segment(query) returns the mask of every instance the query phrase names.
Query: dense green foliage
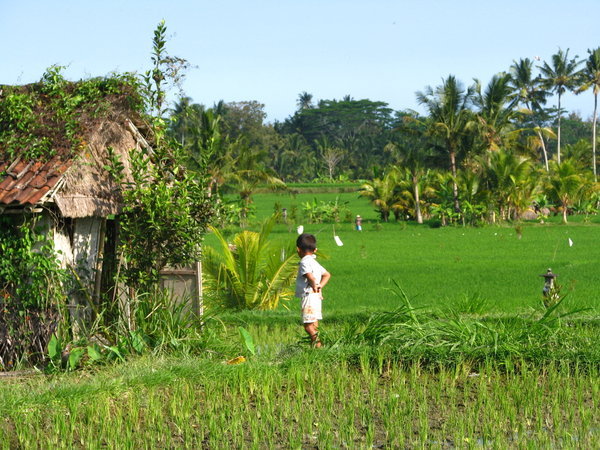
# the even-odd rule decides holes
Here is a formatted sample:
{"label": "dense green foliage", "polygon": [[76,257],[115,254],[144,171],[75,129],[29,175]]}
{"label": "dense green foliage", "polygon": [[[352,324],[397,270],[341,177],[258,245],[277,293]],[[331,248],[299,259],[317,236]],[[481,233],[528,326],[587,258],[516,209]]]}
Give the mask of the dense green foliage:
{"label": "dense green foliage", "polygon": [[67,156],[78,151],[85,146],[83,139],[86,130],[93,122],[117,111],[127,111],[131,114],[139,114],[143,108],[143,101],[137,90],[138,83],[134,75],[126,74],[82,80],[76,83],[67,81],[61,73],[63,67],[53,65],[44,74],[40,82],[24,86],[0,86],[0,155],[3,160],[10,161],[18,156],[24,160],[41,159],[48,159],[56,154]]}
{"label": "dense green foliage", "polygon": [[[62,283],[65,274],[59,269],[51,242],[48,242],[36,228],[39,228],[35,220],[22,221],[1,217],[0,222],[0,274],[0,292],[5,301],[14,298],[24,311],[31,309],[44,309],[55,305],[63,298]],[[27,282],[23,282],[24,275]]]}
{"label": "dense green foliage", "polygon": [[67,280],[67,273],[60,268],[51,242],[47,241],[39,231],[35,220],[13,220],[0,216],[0,370],[10,369],[22,363],[38,363],[43,361],[50,335],[58,326],[59,314],[65,308],[65,284]]}
{"label": "dense green foliage", "polygon": [[213,202],[209,197],[205,160],[211,155],[206,152],[199,155],[194,172],[186,168],[187,157],[177,142],[166,135],[167,124],[162,116],[166,85],[177,78],[182,65],[186,65],[184,60],[168,55],[165,47],[166,39],[166,24],[159,22],[154,34],[152,59],[154,68],[145,75],[146,87],[144,93],[147,109],[155,115],[147,117],[152,124],[152,147],[138,150],[132,149],[129,154],[133,181],[123,180],[123,164],[119,161],[112,161],[112,166],[108,168],[123,186],[124,211],[121,221],[121,253],[125,267],[122,273],[127,284],[145,293],[152,293],[159,279],[159,271],[167,266],[182,266],[199,260],[202,237],[206,231],[213,212]]}
{"label": "dense green foliage", "polygon": [[[568,56],[569,52],[560,49],[549,61],[536,64],[527,58],[518,60],[507,70],[494,75],[486,85],[478,80],[466,87],[453,74],[443,78],[440,86],[428,86],[415,94],[427,113],[423,116],[411,111],[394,111],[384,102],[352,98],[315,100],[305,91],[298,96],[298,109],[281,123],[265,124],[264,105],[255,101],[219,103],[210,108],[195,104],[188,98],[182,99],[172,112],[173,124],[170,131],[191,155],[196,154],[200,135],[218,137],[218,156],[211,163],[213,192],[219,185],[224,192],[238,192],[242,201],[241,220],[244,224],[259,180],[273,184],[273,175],[286,182],[369,180],[364,190],[381,209],[381,219],[386,222],[392,213],[397,218],[406,216],[419,222],[435,216],[442,224],[456,223],[471,224],[519,219],[528,209],[540,204],[543,196],[554,201],[543,206],[567,212],[580,211],[596,201],[596,120],[585,121],[573,113],[567,116],[561,108],[562,96],[569,92],[583,92],[595,83],[595,50],[591,51],[584,70],[579,70],[583,61]],[[581,185],[567,203],[558,201],[551,191],[550,160],[559,164],[568,159],[575,161]],[[548,105],[554,93],[558,98],[558,108]],[[250,172],[246,168],[248,159],[252,161]],[[244,171],[235,170],[243,164]]]}
{"label": "dense green foliage", "polygon": [[[485,87],[479,81],[466,89],[454,76],[448,76],[440,87],[427,87],[416,95],[426,105],[427,115],[422,116],[410,111],[394,111],[384,102],[353,98],[313,100],[312,95],[305,92],[299,95],[298,110],[281,123],[266,124],[263,105],[255,101],[216,104],[210,109],[192,103],[190,98],[183,99],[173,111],[174,123],[173,133],[183,142],[192,142],[194,134],[205,128],[200,119],[203,112],[208,111],[221,118],[221,136],[233,142],[242,139],[250,147],[256,147],[270,156],[267,165],[286,181],[324,179],[341,176],[353,179],[372,177],[374,169],[382,169],[396,159],[387,149],[390,143],[396,146],[400,154],[408,152],[415,146],[430,150],[434,156],[428,163],[429,168],[451,169],[452,163],[442,157],[448,153],[450,144],[459,167],[473,155],[500,148],[525,154],[536,159],[547,154],[558,156],[558,133],[551,133],[551,127],[561,125],[561,140],[563,144],[574,144],[582,138],[590,142],[592,125],[573,114],[566,120],[562,110],[546,106],[556,80],[561,83],[564,78],[554,73],[562,67],[552,68],[569,54],[560,50],[550,63],[539,65],[539,74],[530,59],[520,59],[507,71],[494,76]],[[590,76],[585,77],[585,71],[568,75],[568,84],[560,86],[554,91],[562,96],[566,90],[581,86],[580,91],[590,84]],[[567,59],[565,64],[580,64]]]}
{"label": "dense green foliage", "polygon": [[207,303],[228,308],[270,310],[279,306],[280,302],[289,301],[292,296],[291,285],[296,273],[296,254],[291,245],[280,247],[270,240],[270,234],[278,216],[274,216],[262,225],[260,232],[242,231],[234,236],[230,243],[216,228],[211,229],[218,241],[218,247],[207,246],[204,251],[203,264],[203,271],[207,281]]}
{"label": "dense green foliage", "polygon": [[177,165],[177,156],[172,149],[156,146],[150,158],[142,151],[130,151],[133,176],[133,182],[123,194],[125,205],[121,222],[121,251],[126,265],[123,274],[128,283],[148,293],[157,282],[160,270],[168,265],[176,266],[189,264],[200,259],[200,244],[203,236],[207,229],[213,210],[211,201],[207,197],[206,182],[195,174],[187,173],[185,169]]}
{"label": "dense green foliage", "polygon": [[[188,154],[182,154],[180,145],[166,136],[167,124],[164,115],[165,88],[179,79],[186,61],[168,55],[165,48],[166,25],[161,21],[154,34],[152,59],[153,67],[143,78],[128,74],[70,82],[63,78],[60,67],[50,67],[39,83],[20,87],[4,86],[0,88],[0,159],[7,167],[17,158],[26,161],[44,161],[56,155],[64,161],[76,158],[86,149],[88,136],[106,121],[121,121],[125,116],[138,125],[143,122],[148,144],[141,149],[131,149],[127,161],[121,161],[112,148],[107,148],[109,163],[103,167],[122,188],[115,193],[115,201],[123,200],[123,213],[118,216],[118,255],[112,255],[117,265],[113,289],[99,300],[93,298],[74,269],[66,276],[59,266],[52,244],[42,239],[47,230],[34,230],[33,225],[10,224],[3,218],[0,230],[0,293],[2,302],[0,364],[5,367],[41,362],[47,349],[52,367],[74,369],[90,361],[104,361],[124,358],[127,354],[172,347],[182,340],[199,343],[198,319],[157,289],[160,270],[166,266],[185,265],[199,260],[201,241],[211,219],[214,203],[210,196],[204,162],[208,154],[200,154],[193,172],[186,166]],[[64,312],[67,300],[63,293],[69,291],[87,301],[76,311]],[[131,170],[131,179],[125,173],[125,167]]]}

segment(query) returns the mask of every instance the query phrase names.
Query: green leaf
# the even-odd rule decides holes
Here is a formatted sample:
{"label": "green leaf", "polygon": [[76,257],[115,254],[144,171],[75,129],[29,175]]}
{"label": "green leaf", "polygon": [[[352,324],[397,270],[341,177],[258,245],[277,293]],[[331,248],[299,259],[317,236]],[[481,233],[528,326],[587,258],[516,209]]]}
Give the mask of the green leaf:
{"label": "green leaf", "polygon": [[108,349],[108,350],[118,357],[119,360],[124,361],[124,358],[121,353],[117,346],[110,346],[106,348]]}
{"label": "green leaf", "polygon": [[255,345],[252,337],[246,329],[242,327],[239,327],[239,331],[242,339],[242,342],[248,351],[253,355],[257,354],[256,353],[255,349]]}
{"label": "green leaf", "polygon": [[70,370],[72,370],[76,369],[81,359],[85,352],[85,348],[74,348],[69,355],[69,357],[68,361]]}
{"label": "green leaf", "polygon": [[57,335],[52,335],[52,336],[48,345],[48,355],[51,360],[53,360],[60,356],[61,353],[60,344],[56,336]]}
{"label": "green leaf", "polygon": [[145,345],[145,343],[142,337],[139,332],[132,331],[130,332],[131,338],[131,345],[136,352],[141,353],[143,352]]}
{"label": "green leaf", "polygon": [[102,359],[102,356],[98,349],[96,345],[92,346],[88,346],[87,348],[87,352],[90,359],[94,361],[98,361]]}

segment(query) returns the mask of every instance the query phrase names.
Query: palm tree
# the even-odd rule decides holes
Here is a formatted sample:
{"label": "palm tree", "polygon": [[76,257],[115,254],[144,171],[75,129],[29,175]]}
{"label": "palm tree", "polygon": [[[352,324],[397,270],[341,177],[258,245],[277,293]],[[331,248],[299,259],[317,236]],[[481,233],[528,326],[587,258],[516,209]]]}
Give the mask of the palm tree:
{"label": "palm tree", "polygon": [[561,206],[562,210],[562,219],[563,223],[567,223],[568,208],[574,204],[584,189],[586,184],[585,178],[580,175],[575,161],[568,159],[564,159],[561,163],[553,162],[550,174],[547,181],[546,192],[549,198]]}
{"label": "palm tree", "polygon": [[313,95],[305,91],[303,91],[303,92],[299,94],[297,102],[298,110],[300,111],[313,108],[312,99],[313,101]]}
{"label": "palm tree", "polygon": [[192,169],[205,171],[208,177],[208,195],[218,194],[218,188],[225,180],[225,174],[229,172],[232,162],[229,145],[227,141],[221,134],[220,130],[221,116],[216,114],[213,108],[200,111],[196,114],[196,121],[191,125],[189,130],[190,138],[186,145],[186,149],[189,155],[189,164]]}
{"label": "palm tree", "polygon": [[208,286],[218,297],[223,306],[239,309],[251,309],[268,310],[273,309],[283,300],[289,300],[293,295],[290,286],[296,274],[296,254],[292,248],[279,248],[268,238],[278,216],[274,216],[263,224],[260,232],[243,231],[234,236],[231,246],[217,228],[211,228],[217,238],[219,246],[215,248],[207,246],[204,248],[203,263],[203,270]]}
{"label": "palm tree", "polygon": [[390,143],[385,147],[385,151],[392,154],[396,163],[400,165],[406,169],[411,183],[411,190],[410,194],[414,207],[414,216],[419,224],[423,224],[423,215],[421,209],[421,193],[423,187],[427,187],[425,181],[427,172],[426,165],[431,156],[427,149],[419,146],[411,146],[401,153],[397,144]]}
{"label": "palm tree", "polygon": [[277,172],[281,177],[286,179],[301,180],[309,174],[317,174],[317,166],[319,162],[316,157],[312,147],[308,145],[302,135],[296,133],[285,135],[283,146],[283,151],[279,159],[279,167],[277,167]]}
{"label": "palm tree", "polygon": [[376,178],[363,184],[360,189],[360,196],[368,198],[376,207],[382,221],[388,223],[390,213],[398,208],[398,178],[399,174],[397,168],[392,168],[381,178]]}
{"label": "palm tree", "polygon": [[532,194],[532,189],[528,184],[533,179],[530,175],[533,168],[529,159],[504,150],[500,150],[490,155],[488,164],[485,168],[485,179],[489,190],[495,201],[501,220],[507,220],[518,214],[524,203],[526,204],[532,200],[523,194]]}
{"label": "palm tree", "polygon": [[485,189],[485,186],[481,172],[481,168],[466,168],[458,171],[458,182],[461,189],[461,204],[463,212],[463,222],[475,225],[478,221],[482,220],[487,210],[490,202],[489,195],[489,191]]}
{"label": "palm tree", "polygon": [[[533,77],[533,62],[528,58],[518,60],[514,62],[510,69],[511,77],[511,84],[516,96],[518,102],[524,105],[526,114],[535,115],[543,111],[543,106],[546,102],[546,98],[548,94],[543,88],[539,77]],[[542,124],[536,121],[534,129],[538,137],[537,144],[542,150],[546,171],[549,171],[548,160],[548,155],[544,138],[544,134],[548,134],[549,130],[542,127]]]}
{"label": "palm tree", "polygon": [[592,143],[586,139],[580,139],[576,142],[571,144],[566,144],[563,148],[563,159],[568,158],[577,162],[577,167],[580,172],[584,172],[592,166]]}
{"label": "palm tree", "polygon": [[458,177],[454,177],[449,171],[432,171],[432,187],[435,193],[431,208],[432,215],[440,217],[442,226],[446,226],[448,222],[455,223],[462,217],[464,217],[460,212],[458,213],[453,209],[454,198],[453,200],[454,185],[458,183]]}
{"label": "palm tree", "polygon": [[558,94],[558,115],[557,138],[557,161],[560,165],[561,159],[561,119],[562,115],[561,104],[561,97],[567,90],[572,91],[577,87],[578,76],[577,68],[583,61],[577,61],[577,56],[572,59],[568,58],[569,49],[564,52],[559,48],[558,52],[552,56],[552,66],[545,62],[539,68],[542,72],[544,85]]}
{"label": "palm tree", "polygon": [[476,119],[476,126],[479,131],[480,136],[486,149],[495,151],[505,146],[505,143],[509,138],[514,137],[515,133],[511,133],[513,126],[512,122],[516,115],[515,107],[518,101],[517,96],[513,93],[510,85],[511,79],[510,75],[504,73],[493,76],[482,94],[479,82],[476,85],[477,96],[475,98],[475,104],[478,108]]}
{"label": "palm tree", "polygon": [[191,120],[191,112],[192,98],[185,96],[181,96],[179,101],[175,102],[174,108],[171,109],[171,113],[170,130],[182,146],[186,145],[185,139],[188,132]]}
{"label": "palm tree", "polygon": [[442,140],[449,157],[453,181],[453,200],[455,212],[460,212],[458,189],[456,178],[457,171],[456,158],[464,134],[471,117],[471,112],[469,108],[474,92],[474,87],[469,87],[466,91],[454,76],[450,75],[443,81],[442,85],[434,89],[429,86],[422,92],[417,92],[417,101],[428,109],[428,129],[430,134]]}
{"label": "palm tree", "polygon": [[246,225],[246,221],[252,200],[252,196],[260,185],[265,184],[272,189],[281,189],[285,188],[285,183],[273,174],[271,170],[267,169],[263,163],[266,153],[257,149],[256,147],[249,147],[242,140],[238,140],[233,146],[238,148],[231,151],[231,155],[232,161],[228,164],[229,170],[224,176],[225,183],[233,187],[239,195],[242,204],[241,217],[240,216],[242,228]]}
{"label": "palm tree", "polygon": [[598,94],[600,91],[600,47],[593,50],[588,50],[589,55],[587,60],[585,62],[585,67],[581,72],[581,80],[582,84],[576,93],[579,93],[591,88],[594,96],[593,128],[592,129],[592,165],[594,177],[594,181],[597,181],[596,148],[597,109],[598,103]]}

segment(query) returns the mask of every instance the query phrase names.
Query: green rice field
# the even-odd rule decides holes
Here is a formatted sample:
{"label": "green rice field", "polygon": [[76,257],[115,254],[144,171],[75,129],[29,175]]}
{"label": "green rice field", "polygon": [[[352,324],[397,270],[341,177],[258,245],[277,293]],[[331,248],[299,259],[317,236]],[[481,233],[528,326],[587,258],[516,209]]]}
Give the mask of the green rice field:
{"label": "green rice field", "polygon": [[[407,222],[379,224],[371,206],[352,192],[335,193],[259,194],[255,197],[257,221],[271,215],[275,203],[289,209],[311,199],[347,201],[350,211],[365,218],[362,232],[355,231],[352,223],[308,225],[300,216],[296,222],[277,225],[271,237],[284,244],[296,241],[296,225],[317,235],[321,263],[333,274],[324,294],[323,349],[311,349],[305,339],[296,302],[291,300],[274,311],[226,312],[210,309],[206,324],[210,337],[200,350],[135,358],[123,363],[63,374],[13,376],[0,378],[0,448],[508,448],[600,448],[600,396],[599,297],[600,228],[595,217],[587,224],[577,217],[567,227],[553,221],[476,228],[419,226]],[[549,267],[557,274],[563,299],[554,309],[542,307],[543,274]],[[240,337],[240,325],[252,335],[253,352]],[[342,239],[344,246],[336,246],[333,233]],[[207,236],[206,245],[214,244],[213,236]]]}
{"label": "green rice field", "polygon": [[[284,243],[294,242],[297,236],[296,225],[303,225],[305,231],[316,235],[322,264],[334,275],[326,291],[326,308],[332,315],[395,308],[397,298],[386,289],[392,286],[390,280],[397,280],[415,305],[426,307],[455,306],[473,297],[483,299],[493,312],[513,313],[539,306],[544,279],[538,276],[550,268],[558,275],[557,281],[571,306],[590,308],[598,313],[600,278],[597,264],[600,259],[600,227],[594,223],[583,223],[577,216],[571,225],[561,225],[548,220],[546,224],[528,223],[520,225],[520,235],[514,226],[489,226],[478,228],[448,227],[433,228],[408,222],[379,223],[371,205],[355,193],[327,193],[290,195],[262,194],[256,196],[257,218],[265,218],[272,213],[275,202],[287,208],[313,199],[346,202],[353,215],[359,214],[365,218],[362,232],[355,232],[353,223],[329,224],[305,224],[300,216],[296,223],[278,226],[272,237]],[[345,245],[338,247],[334,241],[334,231]],[[208,235],[207,246],[213,242]]]}

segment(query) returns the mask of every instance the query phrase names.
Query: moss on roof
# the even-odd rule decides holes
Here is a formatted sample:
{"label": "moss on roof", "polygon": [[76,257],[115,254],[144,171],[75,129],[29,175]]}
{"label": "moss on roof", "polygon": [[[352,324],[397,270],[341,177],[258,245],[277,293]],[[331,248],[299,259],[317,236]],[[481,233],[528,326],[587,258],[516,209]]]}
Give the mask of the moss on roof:
{"label": "moss on roof", "polygon": [[144,104],[137,78],[131,74],[118,74],[73,82],[63,79],[59,67],[52,67],[46,72],[40,82],[19,86],[0,85],[0,162],[7,162],[19,157],[25,160],[44,160],[59,154],[67,158],[84,146],[86,135],[95,124],[108,118],[117,118],[123,115],[136,122],[143,116]]}

